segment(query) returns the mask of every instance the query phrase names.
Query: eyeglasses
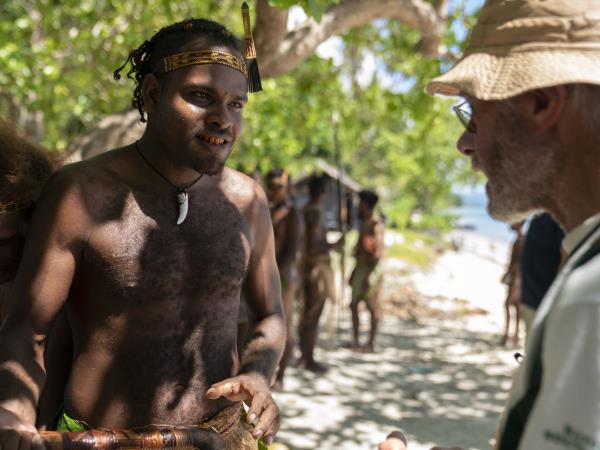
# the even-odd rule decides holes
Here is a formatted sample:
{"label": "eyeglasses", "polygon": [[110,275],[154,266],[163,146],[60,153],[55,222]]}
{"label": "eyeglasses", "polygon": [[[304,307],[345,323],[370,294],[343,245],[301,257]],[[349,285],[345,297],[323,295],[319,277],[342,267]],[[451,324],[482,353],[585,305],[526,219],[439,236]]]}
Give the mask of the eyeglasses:
{"label": "eyeglasses", "polygon": [[468,102],[464,102],[457,106],[453,106],[452,108],[461,124],[462,124],[469,133],[475,134],[477,130],[475,125],[472,120],[471,112],[465,108],[469,106]]}

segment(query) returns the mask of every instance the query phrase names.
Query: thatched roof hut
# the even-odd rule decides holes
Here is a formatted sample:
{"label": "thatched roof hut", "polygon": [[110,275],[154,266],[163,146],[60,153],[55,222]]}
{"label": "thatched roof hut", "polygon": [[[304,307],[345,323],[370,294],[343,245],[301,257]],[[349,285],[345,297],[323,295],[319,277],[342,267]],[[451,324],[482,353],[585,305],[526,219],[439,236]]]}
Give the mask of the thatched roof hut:
{"label": "thatched roof hut", "polygon": [[346,218],[346,227],[351,229],[358,227],[357,207],[359,199],[358,194],[362,189],[361,185],[337,168],[319,158],[315,163],[315,167],[312,172],[304,174],[293,180],[293,187],[292,191],[295,203],[298,208],[302,208],[308,201],[309,197],[308,192],[308,185],[310,178],[314,175],[322,175],[326,178],[324,219],[327,227],[332,230],[340,230],[340,214],[338,190],[341,186],[342,194],[342,216]]}

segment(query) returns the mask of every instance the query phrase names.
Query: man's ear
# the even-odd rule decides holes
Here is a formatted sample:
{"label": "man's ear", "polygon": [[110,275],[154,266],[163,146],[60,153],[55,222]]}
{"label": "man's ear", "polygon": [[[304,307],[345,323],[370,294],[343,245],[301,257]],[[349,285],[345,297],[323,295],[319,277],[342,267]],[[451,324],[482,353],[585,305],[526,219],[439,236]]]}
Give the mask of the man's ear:
{"label": "man's ear", "polygon": [[150,73],[145,76],[142,83],[142,87],[141,91],[144,104],[144,108],[147,113],[150,113],[155,110],[160,92],[161,87],[158,79],[154,74]]}
{"label": "man's ear", "polygon": [[567,87],[564,85],[538,89],[523,94],[518,101],[520,107],[522,111],[530,121],[533,126],[533,132],[537,134],[545,132],[557,125],[566,106],[567,96]]}

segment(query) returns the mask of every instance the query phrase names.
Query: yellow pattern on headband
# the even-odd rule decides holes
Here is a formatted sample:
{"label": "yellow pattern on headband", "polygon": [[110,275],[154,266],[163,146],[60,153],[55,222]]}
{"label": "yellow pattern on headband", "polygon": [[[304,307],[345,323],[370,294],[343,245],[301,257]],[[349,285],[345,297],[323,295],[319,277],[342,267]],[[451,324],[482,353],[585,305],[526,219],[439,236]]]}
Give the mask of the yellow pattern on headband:
{"label": "yellow pattern on headband", "polygon": [[180,53],[168,56],[162,59],[162,71],[169,72],[184,67],[193,65],[212,64],[219,64],[231,67],[243,73],[246,78],[248,77],[248,68],[244,60],[230,53],[214,50],[201,50],[196,51]]}
{"label": "yellow pattern on headband", "polygon": [[0,203],[0,214],[14,212],[23,211],[32,206],[33,202],[31,201],[27,201],[25,202],[10,202]]}

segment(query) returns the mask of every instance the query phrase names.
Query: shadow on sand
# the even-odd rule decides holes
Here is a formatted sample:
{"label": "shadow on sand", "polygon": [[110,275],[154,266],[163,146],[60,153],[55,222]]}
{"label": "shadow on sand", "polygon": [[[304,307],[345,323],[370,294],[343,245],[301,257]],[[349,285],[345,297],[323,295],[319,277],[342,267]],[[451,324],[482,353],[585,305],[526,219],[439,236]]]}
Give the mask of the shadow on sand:
{"label": "shadow on sand", "polygon": [[291,367],[284,391],[277,397],[283,413],[282,427],[277,439],[293,449],[375,449],[378,442],[394,429],[404,429],[413,444],[410,448],[428,448],[428,444],[453,445],[480,449],[489,448],[510,384],[510,375],[516,365],[509,352],[496,348],[497,335],[471,332],[458,322],[431,321],[424,323],[405,322],[389,316],[383,323],[378,343],[378,352],[374,354],[355,354],[348,350],[322,351],[318,356],[330,366],[329,372],[323,376],[316,376]]}

